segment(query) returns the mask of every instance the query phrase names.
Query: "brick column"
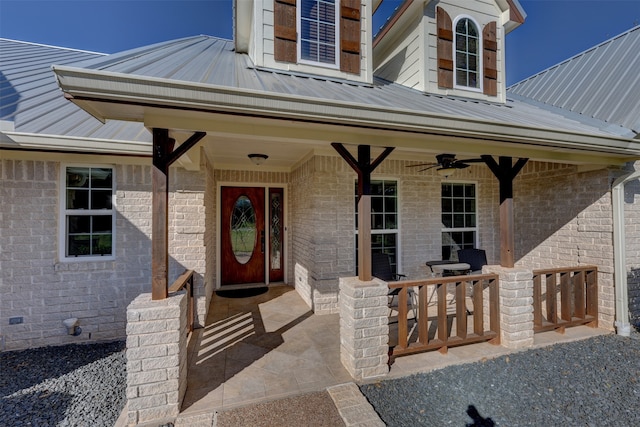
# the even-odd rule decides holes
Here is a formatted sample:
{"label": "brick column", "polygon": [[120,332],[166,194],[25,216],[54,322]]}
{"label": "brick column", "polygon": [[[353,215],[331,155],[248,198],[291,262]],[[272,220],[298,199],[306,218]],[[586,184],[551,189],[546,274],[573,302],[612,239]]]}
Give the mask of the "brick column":
{"label": "brick column", "polygon": [[150,292],[139,295],[127,308],[127,390],[128,408],[127,421],[129,425],[154,421],[170,420],[178,415],[187,386],[187,294],[180,293],[163,300],[152,301]]}
{"label": "brick column", "polygon": [[368,282],[362,282],[356,277],[340,278],[339,284],[340,290],[339,298],[340,314],[340,335],[341,345],[340,352],[341,362],[354,379],[359,380],[383,376],[388,373],[388,341],[389,337],[388,316],[388,288],[385,282],[375,278]]}
{"label": "brick column", "polygon": [[508,268],[492,265],[483,267],[483,273],[491,273],[499,275],[500,284],[499,288],[500,304],[501,345],[514,349],[524,348],[532,346],[534,338],[533,323],[533,271],[523,268]]}

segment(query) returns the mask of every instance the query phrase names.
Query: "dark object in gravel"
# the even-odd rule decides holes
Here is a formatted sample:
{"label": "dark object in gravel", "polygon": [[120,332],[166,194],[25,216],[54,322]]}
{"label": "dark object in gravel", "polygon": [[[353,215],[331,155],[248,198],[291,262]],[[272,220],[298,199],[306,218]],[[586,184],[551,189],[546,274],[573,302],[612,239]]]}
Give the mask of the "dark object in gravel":
{"label": "dark object in gravel", "polygon": [[0,390],[1,394],[0,417],[0,425],[15,426],[113,426],[124,406],[126,395],[126,368],[125,343],[120,341],[108,343],[69,345],[0,353]]}
{"label": "dark object in gravel", "polygon": [[606,335],[580,341],[539,348],[470,364],[454,366],[424,374],[363,385],[361,389],[387,426],[455,426],[474,425],[467,411],[470,405],[485,420],[489,418],[498,426],[640,426],[640,339]]}
{"label": "dark object in gravel", "polygon": [[330,395],[324,391],[277,400],[246,407],[222,411],[217,414],[217,427],[244,427],[248,426],[255,427],[298,426],[329,427],[345,426],[344,422],[338,412]]}

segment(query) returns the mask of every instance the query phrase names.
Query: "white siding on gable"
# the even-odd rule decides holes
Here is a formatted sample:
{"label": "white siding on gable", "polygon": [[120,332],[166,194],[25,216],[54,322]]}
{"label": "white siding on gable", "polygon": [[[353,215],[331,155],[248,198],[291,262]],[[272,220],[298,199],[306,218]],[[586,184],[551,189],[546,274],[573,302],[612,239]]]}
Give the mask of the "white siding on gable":
{"label": "white siding on gable", "polygon": [[372,55],[372,49],[370,41],[372,37],[371,10],[371,0],[361,0],[361,30],[360,71],[359,75],[342,72],[338,69],[306,64],[298,64],[275,61],[274,56],[274,0],[254,1],[254,28],[252,38],[253,49],[249,51],[250,57],[256,66],[274,69],[318,75],[333,78],[352,80],[371,84],[373,80]]}
{"label": "white siding on gable", "polygon": [[425,82],[422,75],[422,58],[424,57],[423,48],[423,27],[420,25],[421,21],[418,17],[397,39],[402,40],[398,43],[393,43],[392,49],[388,52],[377,52],[375,75],[384,79],[401,84],[408,87],[423,91],[425,90]]}
{"label": "white siding on gable", "polygon": [[481,34],[485,25],[492,21],[497,21],[497,40],[498,50],[497,60],[498,78],[497,82],[498,90],[497,97],[489,96],[477,91],[460,89],[446,89],[438,87],[436,18],[435,17],[435,6],[430,4],[424,18],[428,34],[426,38],[426,51],[428,56],[425,61],[426,65],[427,82],[425,92],[446,95],[452,95],[498,102],[505,102],[506,97],[505,88],[504,57],[504,15],[493,0],[469,2],[465,1],[441,1],[437,5],[445,10],[454,22],[456,18],[461,15],[471,16],[480,26],[479,30]]}

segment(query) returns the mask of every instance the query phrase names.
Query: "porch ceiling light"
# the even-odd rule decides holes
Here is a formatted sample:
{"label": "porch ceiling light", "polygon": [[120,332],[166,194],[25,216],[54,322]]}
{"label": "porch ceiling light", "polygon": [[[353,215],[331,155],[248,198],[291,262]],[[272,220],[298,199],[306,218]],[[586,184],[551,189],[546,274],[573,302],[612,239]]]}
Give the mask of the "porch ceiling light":
{"label": "porch ceiling light", "polygon": [[453,174],[456,170],[456,168],[452,167],[445,168],[444,167],[436,169],[437,174],[445,178]]}
{"label": "porch ceiling light", "polygon": [[249,159],[256,165],[260,165],[264,163],[268,157],[268,156],[269,155],[252,153],[253,154],[248,154]]}

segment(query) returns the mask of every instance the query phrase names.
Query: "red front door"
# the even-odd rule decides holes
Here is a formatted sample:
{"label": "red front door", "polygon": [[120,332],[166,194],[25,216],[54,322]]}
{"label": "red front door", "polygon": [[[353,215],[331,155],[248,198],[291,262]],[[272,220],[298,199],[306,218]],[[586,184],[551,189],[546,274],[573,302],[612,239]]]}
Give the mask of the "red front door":
{"label": "red front door", "polygon": [[221,285],[256,283],[265,283],[265,188],[222,187],[221,199],[222,203],[221,212]]}

